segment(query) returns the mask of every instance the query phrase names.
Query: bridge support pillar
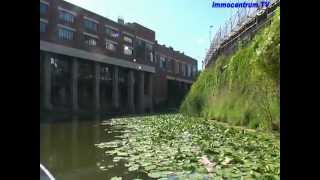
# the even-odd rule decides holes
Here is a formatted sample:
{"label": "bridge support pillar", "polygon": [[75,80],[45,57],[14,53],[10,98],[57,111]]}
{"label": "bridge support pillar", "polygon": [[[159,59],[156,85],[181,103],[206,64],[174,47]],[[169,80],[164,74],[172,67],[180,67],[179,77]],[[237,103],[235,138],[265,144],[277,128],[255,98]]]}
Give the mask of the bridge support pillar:
{"label": "bridge support pillar", "polygon": [[115,66],[114,65],[113,76],[113,82],[112,97],[113,107],[117,110],[119,107],[119,67]]}
{"label": "bridge support pillar", "polygon": [[153,74],[151,73],[149,73],[148,83],[148,87],[149,97],[150,98],[149,105],[150,112],[153,112]]}
{"label": "bridge support pillar", "polygon": [[93,87],[94,91],[94,109],[95,111],[99,111],[100,109],[100,64],[97,62],[95,62],[94,65],[94,89]]}
{"label": "bridge support pillar", "polygon": [[134,113],[135,109],[134,104],[134,83],[135,79],[134,78],[134,73],[132,69],[130,69],[128,73],[128,108],[130,113]]}
{"label": "bridge support pillar", "polygon": [[79,67],[78,60],[75,58],[72,59],[71,76],[71,83],[72,105],[72,111],[75,112],[79,110],[78,99],[78,69]]}
{"label": "bridge support pillar", "polygon": [[139,80],[138,84],[139,82],[138,89],[138,99],[139,97],[138,106],[138,112],[140,113],[144,113],[144,103],[145,105],[144,98],[144,78],[145,80],[144,76],[144,72],[142,71],[143,72],[139,72]]}
{"label": "bridge support pillar", "polygon": [[47,110],[52,110],[51,95],[51,58],[49,54],[47,52],[44,56],[43,63],[43,83],[43,100],[44,108]]}

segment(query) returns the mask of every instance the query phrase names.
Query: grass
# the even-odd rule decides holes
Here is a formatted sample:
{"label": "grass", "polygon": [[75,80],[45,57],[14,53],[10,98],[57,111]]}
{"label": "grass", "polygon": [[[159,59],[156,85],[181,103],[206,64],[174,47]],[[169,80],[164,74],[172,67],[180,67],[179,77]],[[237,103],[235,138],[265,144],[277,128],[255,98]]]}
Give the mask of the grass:
{"label": "grass", "polygon": [[199,76],[186,97],[180,108],[180,112],[186,115],[199,116],[209,119],[213,119],[229,123],[233,125],[238,125],[270,131],[273,130],[279,131],[280,127],[280,48],[280,11],[277,9],[270,25],[261,30],[248,44],[239,48],[233,55],[227,56],[220,56],[212,66],[202,72]]}

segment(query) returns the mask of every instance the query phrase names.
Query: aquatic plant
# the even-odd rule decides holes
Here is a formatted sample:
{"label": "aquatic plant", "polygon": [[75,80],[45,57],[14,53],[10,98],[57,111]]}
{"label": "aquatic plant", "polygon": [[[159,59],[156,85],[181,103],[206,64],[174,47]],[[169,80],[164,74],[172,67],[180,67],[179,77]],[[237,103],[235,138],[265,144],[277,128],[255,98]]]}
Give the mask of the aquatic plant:
{"label": "aquatic plant", "polygon": [[113,119],[111,125],[117,129],[124,129],[120,139],[114,141],[97,144],[97,147],[104,148],[107,154],[113,156],[115,162],[122,160],[126,162],[125,166],[131,171],[141,171],[148,174],[149,178],[162,179],[243,179],[279,179],[280,171],[280,149],[279,138],[272,134],[260,132],[243,128],[234,127],[214,121],[174,114],[168,115],[165,114],[153,116]]}

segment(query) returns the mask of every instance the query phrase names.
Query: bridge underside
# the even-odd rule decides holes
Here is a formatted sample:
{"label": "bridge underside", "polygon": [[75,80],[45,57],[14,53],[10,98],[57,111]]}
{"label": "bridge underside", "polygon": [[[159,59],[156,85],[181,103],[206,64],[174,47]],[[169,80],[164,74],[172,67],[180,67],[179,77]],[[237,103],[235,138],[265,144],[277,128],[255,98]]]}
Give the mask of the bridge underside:
{"label": "bridge underside", "polygon": [[[92,61],[76,57],[59,54],[40,50],[40,104],[41,110],[52,111],[75,112],[101,112],[113,114],[116,113],[141,113],[157,111],[159,104],[169,105],[173,107],[177,107],[190,86],[185,83],[172,80],[167,80],[167,86],[163,86],[153,83],[158,81],[157,77],[151,72],[141,71],[133,69],[105,63]],[[157,88],[156,92],[163,91],[167,92],[163,97],[154,92]]]}

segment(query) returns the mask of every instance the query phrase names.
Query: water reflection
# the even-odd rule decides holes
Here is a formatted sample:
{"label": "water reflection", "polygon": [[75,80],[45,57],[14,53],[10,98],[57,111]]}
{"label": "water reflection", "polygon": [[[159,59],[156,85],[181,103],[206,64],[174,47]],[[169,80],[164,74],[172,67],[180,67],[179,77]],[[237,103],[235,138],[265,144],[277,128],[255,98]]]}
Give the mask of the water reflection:
{"label": "water reflection", "polygon": [[[65,117],[41,117],[40,126],[40,160],[57,179],[62,179],[70,180],[75,179],[80,180],[84,179],[85,180],[92,179],[96,180],[103,179],[105,180],[114,176],[120,176],[125,177],[122,179],[131,179],[145,176],[138,173],[128,172],[124,166],[124,162],[120,162],[117,164],[112,163],[112,157],[107,157],[103,150],[95,147],[94,144],[103,142],[114,139],[114,136],[120,134],[109,134],[105,133],[105,129],[111,127],[101,126],[101,120],[109,119],[106,117],[102,118],[100,115],[96,115],[92,117],[67,116]],[[103,171],[98,167],[102,164],[106,166],[111,164],[115,166],[112,170],[107,171]]]}
{"label": "water reflection", "polygon": [[96,160],[96,156],[99,156],[99,152],[96,151],[94,144],[99,141],[99,136],[95,135],[100,131],[99,121],[99,117],[96,117],[94,121],[79,120],[79,117],[75,116],[68,120],[56,118],[55,120],[50,120],[50,122],[45,122],[40,124],[40,159],[43,164],[59,179],[67,179],[72,178],[72,175],[79,174],[75,171],[81,170],[81,172],[85,172],[89,173],[96,170],[95,164]]}

